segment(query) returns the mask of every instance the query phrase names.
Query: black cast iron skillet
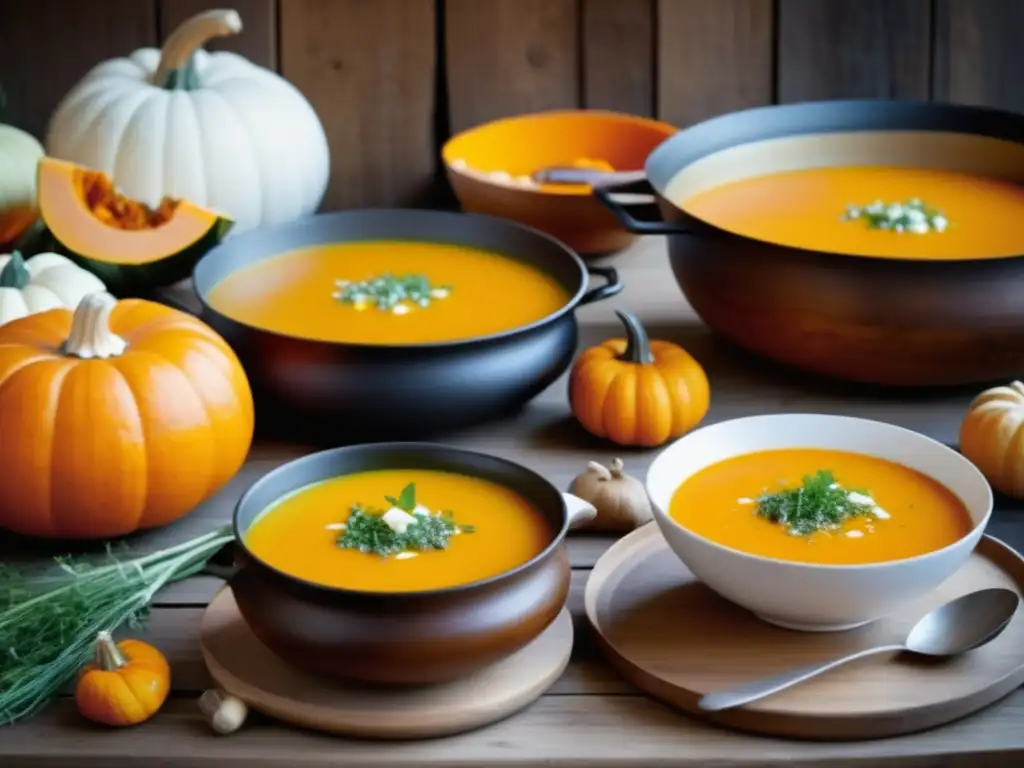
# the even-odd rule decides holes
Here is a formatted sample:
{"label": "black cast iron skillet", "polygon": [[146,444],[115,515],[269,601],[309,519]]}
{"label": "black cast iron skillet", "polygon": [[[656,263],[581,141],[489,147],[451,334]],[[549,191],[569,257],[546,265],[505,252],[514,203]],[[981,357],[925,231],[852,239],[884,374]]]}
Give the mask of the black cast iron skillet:
{"label": "black cast iron skillet", "polygon": [[[709,326],[749,350],[803,370],[856,382],[902,386],[960,385],[1018,376],[1024,361],[1024,255],[942,261],[864,257],[851,254],[800,249],[733,234],[685,211],[685,199],[706,189],[740,179],[805,168],[859,165],[896,165],[942,169],[1024,184],[1024,115],[991,109],[929,102],[857,100],[770,106],[723,115],[678,132],[653,151],[645,164],[646,182],[594,191],[632,233],[667,236],[671,268],[686,299]],[[624,192],[653,193],[655,204],[636,208],[620,205],[615,195]]]}
{"label": "black cast iron skillet", "polygon": [[[359,210],[317,215],[286,224],[257,229],[228,239],[203,257],[194,270],[194,286],[202,305],[202,318],[224,336],[237,353],[253,387],[258,407],[258,428],[337,443],[339,439],[376,439],[421,437],[472,425],[516,411],[556,380],[570,365],[577,346],[578,329],[574,311],[576,307],[616,295],[623,287],[614,268],[587,265],[565,245],[540,232],[511,222],[482,215],[414,210]],[[492,335],[461,341],[400,346],[389,346],[324,342],[270,332],[230,319],[208,303],[209,292],[216,284],[237,269],[285,252],[310,245],[351,242],[365,240],[408,240],[457,244],[494,251],[538,268],[555,278],[571,298],[557,312],[529,325]],[[587,288],[588,274],[602,277],[607,283],[595,288]]]}

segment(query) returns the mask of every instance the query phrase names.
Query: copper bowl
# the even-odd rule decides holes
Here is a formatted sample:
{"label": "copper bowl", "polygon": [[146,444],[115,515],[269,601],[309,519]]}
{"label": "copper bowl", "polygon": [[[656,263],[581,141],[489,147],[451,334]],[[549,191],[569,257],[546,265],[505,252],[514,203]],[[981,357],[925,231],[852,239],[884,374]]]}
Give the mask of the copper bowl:
{"label": "copper bowl", "polygon": [[[720,116],[681,131],[658,147],[645,162],[647,182],[594,192],[636,234],[667,235],[671,267],[680,288],[698,315],[712,328],[747,349],[802,370],[856,382],[895,386],[961,385],[1018,376],[1024,359],[1024,255],[984,259],[936,260],[867,257],[787,247],[727,232],[693,215],[675,203],[712,186],[749,177],[814,167],[861,165],[900,165],[960,171],[1024,184],[1024,115],[983,108],[937,103],[862,100],[807,103],[756,108]],[[625,191],[656,194],[656,206],[626,207],[617,202],[614,195]]]}
{"label": "copper bowl", "polygon": [[[446,682],[465,676],[502,659],[527,645],[553,622],[565,604],[570,584],[570,565],[563,541],[571,525],[593,517],[594,509],[581,500],[560,492],[541,476],[517,464],[491,456],[430,443],[377,443],[330,449],[289,462],[261,478],[241,498],[233,514],[236,540],[235,568],[228,581],[243,618],[257,637],[288,664],[333,678],[383,685],[416,685]],[[346,474],[388,468],[450,471],[485,479],[514,490],[548,518],[553,535],[550,544],[532,560],[491,578],[448,588],[404,593],[358,591],[327,587],[291,576],[266,564],[245,547],[245,534],[259,514],[282,497],[312,483]]]}
{"label": "copper bowl", "polygon": [[441,151],[448,179],[464,211],[487,214],[512,220],[547,233],[583,255],[613,253],[628,247],[635,238],[594,196],[587,185],[551,185],[540,188],[529,188],[495,181],[487,175],[499,171],[514,178],[525,176],[545,167],[569,164],[578,157],[604,160],[620,171],[640,170],[650,152],[678,129],[674,125],[646,118],[603,110],[560,110],[504,118],[475,126],[448,139]]}

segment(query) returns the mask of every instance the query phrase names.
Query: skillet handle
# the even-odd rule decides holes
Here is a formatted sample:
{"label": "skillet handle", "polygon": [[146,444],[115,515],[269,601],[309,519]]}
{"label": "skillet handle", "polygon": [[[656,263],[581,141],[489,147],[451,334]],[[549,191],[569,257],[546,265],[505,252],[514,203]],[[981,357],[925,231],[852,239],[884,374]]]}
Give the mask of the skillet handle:
{"label": "skillet handle", "polygon": [[[647,180],[643,180],[621,185],[595,185],[592,189],[594,195],[607,207],[626,230],[635,234],[650,235],[691,234],[691,230],[681,223],[664,221],[661,217],[660,212],[654,203],[647,203],[631,205],[622,203],[615,199],[616,195],[625,193],[632,194],[652,195],[656,192]],[[630,209],[646,211],[649,215],[642,218],[635,217]]]}
{"label": "skillet handle", "polygon": [[609,298],[620,293],[624,286],[620,279],[617,270],[611,267],[606,267],[591,265],[586,265],[587,272],[592,275],[601,277],[607,280],[605,284],[592,289],[583,294],[577,305],[584,305]]}

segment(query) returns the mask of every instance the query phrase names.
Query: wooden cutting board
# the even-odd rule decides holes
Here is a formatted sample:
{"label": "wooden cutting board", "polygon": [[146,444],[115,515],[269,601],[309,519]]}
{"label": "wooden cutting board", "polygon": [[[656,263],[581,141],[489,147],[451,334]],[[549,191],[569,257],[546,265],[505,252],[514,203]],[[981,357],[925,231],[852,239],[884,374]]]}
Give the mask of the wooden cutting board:
{"label": "wooden cutting board", "polygon": [[916,621],[935,606],[964,593],[990,587],[1006,587],[1024,594],[1024,558],[994,538],[984,536],[964,567],[932,593],[910,605],[898,615],[850,631],[825,633],[797,632],[770,625],[707,589],[671,551],[653,522],[620,539],[596,564],[585,589],[585,611],[604,653],[626,678],[653,697],[714,722],[755,732],[805,739],[867,739],[914,732],[950,722],[987,706],[1024,683],[1024,612],[1020,610],[1000,637],[977,650],[947,661],[927,661],[900,655],[876,656],[852,663],[793,688],[740,708],[714,713],[700,711],[696,704],[701,695],[795,667],[878,645],[901,642]]}
{"label": "wooden cutting board", "polygon": [[206,609],[200,627],[201,651],[212,678],[222,690],[246,703],[252,709],[290,724],[315,730],[363,738],[410,739],[436,737],[467,731],[498,721],[531,704],[559,678],[568,663],[573,645],[573,624],[566,608],[538,638],[515,654],[467,678],[447,684],[412,688],[378,688],[333,682],[289,666],[264,646],[244,623],[230,588],[223,588]]}

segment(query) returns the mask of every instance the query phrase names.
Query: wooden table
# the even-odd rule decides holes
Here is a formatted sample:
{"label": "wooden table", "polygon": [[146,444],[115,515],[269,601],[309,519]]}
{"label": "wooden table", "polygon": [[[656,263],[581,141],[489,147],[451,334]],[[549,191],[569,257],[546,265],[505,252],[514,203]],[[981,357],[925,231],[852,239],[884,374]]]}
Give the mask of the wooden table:
{"label": "wooden table", "polygon": [[[639,767],[771,765],[885,766],[1024,765],[1024,692],[1019,691],[982,713],[942,729],[897,739],[846,744],[806,743],[754,737],[713,728],[652,701],[618,678],[592,650],[582,623],[582,594],[589,570],[613,538],[575,534],[568,543],[574,572],[569,602],[580,629],[573,663],[549,693],[525,711],[492,727],[452,738],[402,744],[355,742],[297,730],[253,717],[243,730],[227,737],[215,737],[198,714],[196,698],[210,683],[195,640],[202,610],[221,582],[205,575],[170,587],[159,595],[145,636],[166,653],[173,667],[173,696],[159,715],[142,727],[114,732],[90,727],[77,716],[70,698],[62,698],[31,722],[0,729],[0,768],[122,766],[176,768],[338,765],[353,768],[360,766],[635,766]],[[712,405],[707,422],[774,412],[829,412],[886,420],[955,444],[961,417],[974,392],[880,392],[813,379],[758,361],[711,335],[685,304],[671,276],[662,241],[649,239],[614,259],[628,287],[619,297],[580,310],[584,346],[622,332],[612,310],[618,307],[635,310],[654,336],[684,344],[705,365],[712,384]],[[619,454],[630,472],[642,477],[654,452],[617,450],[584,434],[570,417],[563,380],[538,397],[518,418],[450,437],[452,443],[513,459],[538,470],[564,489],[590,459],[606,461]],[[132,542],[147,549],[191,537],[230,519],[232,505],[246,486],[273,467],[307,450],[301,446],[257,443],[245,468],[221,494],[172,527]],[[989,531],[1019,548],[1024,548],[1024,506],[1004,503]],[[0,541],[0,560],[26,556],[24,542]]]}

